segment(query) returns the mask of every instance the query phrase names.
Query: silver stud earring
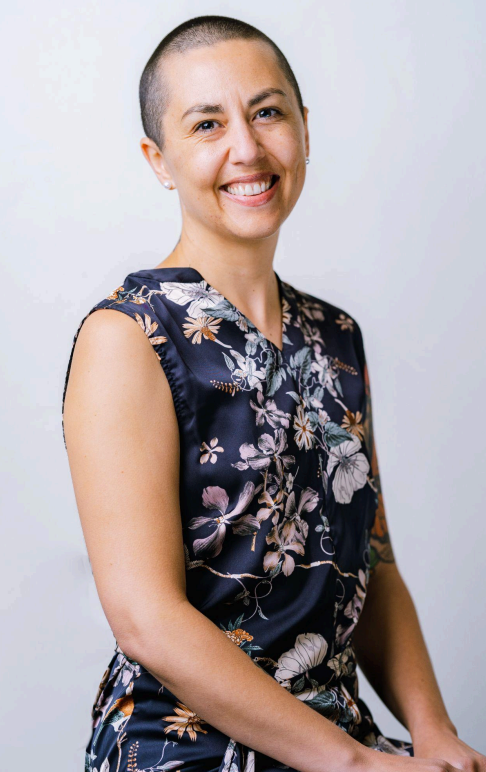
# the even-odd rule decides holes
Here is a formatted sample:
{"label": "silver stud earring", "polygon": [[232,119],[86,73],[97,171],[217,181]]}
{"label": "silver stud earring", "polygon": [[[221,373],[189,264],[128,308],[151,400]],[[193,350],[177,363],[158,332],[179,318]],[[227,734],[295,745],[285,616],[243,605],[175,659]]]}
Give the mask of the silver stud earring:
{"label": "silver stud earring", "polygon": [[171,183],[169,182],[164,182],[164,187],[167,187],[165,188],[170,189],[171,187]]}
{"label": "silver stud earring", "polygon": [[309,164],[310,163],[310,159],[311,158],[307,157],[305,162],[307,163],[305,164]]}

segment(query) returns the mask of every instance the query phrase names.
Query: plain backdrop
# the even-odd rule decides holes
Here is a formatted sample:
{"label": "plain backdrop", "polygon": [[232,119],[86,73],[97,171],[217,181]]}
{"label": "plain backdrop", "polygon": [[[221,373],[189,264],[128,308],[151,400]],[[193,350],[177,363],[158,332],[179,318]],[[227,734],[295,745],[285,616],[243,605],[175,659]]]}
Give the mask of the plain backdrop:
{"label": "plain backdrop", "polygon": [[[61,426],[62,389],[73,336],[83,315],[134,270],[156,266],[177,243],[181,221],[177,192],[163,189],[141,154],[138,82],[144,65],[161,38],[182,21],[207,12],[235,16],[256,25],[276,41],[292,65],[309,110],[310,160],[303,194],[281,230],[274,266],[282,278],[339,306],[356,318],[362,327],[370,372],[377,446],[385,504],[397,562],[414,599],[446,705],[462,739],[485,754],[486,677],[485,560],[485,293],[485,4],[479,0],[374,0],[370,2],[282,1],[137,3],[131,0],[73,3],[29,0],[3,11],[0,48],[3,100],[1,131],[2,173],[2,399],[3,417],[1,602],[3,623],[2,648],[1,768],[72,772],[83,769],[91,707],[99,681],[114,650],[114,639],[98,600],[78,517]],[[360,691],[385,735],[409,740],[407,731],[392,715],[360,674]]]}

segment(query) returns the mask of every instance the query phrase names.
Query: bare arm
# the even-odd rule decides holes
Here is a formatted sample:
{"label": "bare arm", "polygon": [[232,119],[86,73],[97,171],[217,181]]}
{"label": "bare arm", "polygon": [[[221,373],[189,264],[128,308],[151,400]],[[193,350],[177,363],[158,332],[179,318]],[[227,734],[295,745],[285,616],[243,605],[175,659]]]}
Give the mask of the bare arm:
{"label": "bare arm", "polygon": [[[99,597],[113,633],[122,649],[210,724],[237,741],[304,772],[379,769],[389,760],[359,743],[341,729],[288,692],[233,643],[220,628],[190,604],[185,593],[185,569],[179,498],[179,432],[171,392],[163,371],[145,334],[128,316],[103,309],[89,316],[82,327],[74,352],[64,409],[64,425],[68,454],[79,513]],[[406,760],[389,757],[394,768]]]}
{"label": "bare arm", "polygon": [[436,728],[444,729],[457,734],[444,704],[425,643],[414,603],[397,567],[390,537],[381,488],[376,447],[373,434],[372,409],[369,373],[365,364],[366,410],[365,439],[371,450],[371,472],[378,495],[378,503],[374,524],[370,536],[371,565],[367,596],[354,636],[355,647],[358,663],[375,690],[394,715],[410,731],[414,744],[423,735]]}
{"label": "bare arm", "polygon": [[395,563],[380,563],[375,568],[369,583],[367,596],[360,619],[354,633],[355,648],[358,663],[371,684],[383,701],[395,716],[410,732],[414,744],[424,735],[435,729],[446,729],[458,734],[446,710],[432,666],[413,601]]}

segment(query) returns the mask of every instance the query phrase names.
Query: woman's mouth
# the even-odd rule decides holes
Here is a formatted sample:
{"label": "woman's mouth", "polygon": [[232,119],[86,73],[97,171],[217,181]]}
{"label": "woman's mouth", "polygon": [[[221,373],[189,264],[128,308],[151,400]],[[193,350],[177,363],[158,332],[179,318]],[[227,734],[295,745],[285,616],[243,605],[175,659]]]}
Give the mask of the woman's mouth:
{"label": "woman's mouth", "polygon": [[245,206],[259,206],[265,204],[273,198],[279,185],[280,177],[275,174],[265,179],[258,182],[248,183],[236,183],[229,185],[220,187],[221,192],[231,200]]}

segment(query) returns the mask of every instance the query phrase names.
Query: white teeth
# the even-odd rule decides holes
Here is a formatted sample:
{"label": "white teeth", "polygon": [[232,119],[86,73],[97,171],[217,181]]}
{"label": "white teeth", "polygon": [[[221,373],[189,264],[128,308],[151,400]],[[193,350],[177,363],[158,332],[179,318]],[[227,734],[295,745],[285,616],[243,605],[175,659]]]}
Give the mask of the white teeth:
{"label": "white teeth", "polygon": [[257,195],[269,189],[271,185],[272,177],[267,180],[260,183],[244,184],[238,184],[232,185],[227,187],[228,192],[234,195],[244,196],[248,196]]}

